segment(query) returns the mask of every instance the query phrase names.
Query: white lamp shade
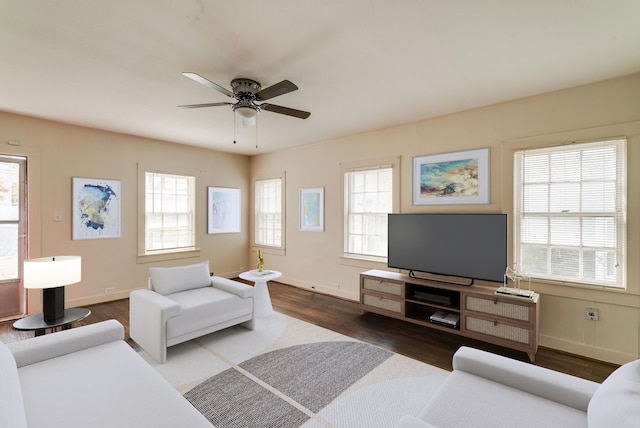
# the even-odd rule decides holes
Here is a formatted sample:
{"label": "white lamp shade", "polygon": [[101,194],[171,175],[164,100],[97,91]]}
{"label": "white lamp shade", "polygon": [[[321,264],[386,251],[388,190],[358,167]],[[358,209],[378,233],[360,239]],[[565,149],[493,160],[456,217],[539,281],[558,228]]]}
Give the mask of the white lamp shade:
{"label": "white lamp shade", "polygon": [[24,261],[23,280],[23,284],[25,288],[33,288],[37,289],[52,288],[73,284],[81,281],[81,256],[56,256],[54,257],[46,257],[27,260]]}

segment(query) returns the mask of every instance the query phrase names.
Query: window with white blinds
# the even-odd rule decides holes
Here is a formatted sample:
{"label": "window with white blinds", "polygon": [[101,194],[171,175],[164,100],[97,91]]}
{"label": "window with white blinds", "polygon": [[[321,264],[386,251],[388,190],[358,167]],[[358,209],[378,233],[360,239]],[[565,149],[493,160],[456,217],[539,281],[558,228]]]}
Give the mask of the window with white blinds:
{"label": "window with white blinds", "polygon": [[345,190],[345,255],[387,258],[387,237],[388,233],[387,218],[389,213],[393,212],[393,168],[388,166],[368,169],[354,170],[345,172],[344,178]]}
{"label": "window with white blinds", "polygon": [[626,240],[626,138],[617,138],[608,140],[549,147],[515,152],[514,167],[514,204],[515,258],[521,268],[531,277],[577,283],[624,288],[626,284]]}
{"label": "window with white blinds", "polygon": [[282,203],[282,178],[258,180],[255,183],[255,244],[259,245],[283,248],[282,232],[283,228]]}
{"label": "window with white blinds", "polygon": [[145,172],[145,253],[152,253],[158,251],[191,249],[195,247],[195,177],[149,172]]}

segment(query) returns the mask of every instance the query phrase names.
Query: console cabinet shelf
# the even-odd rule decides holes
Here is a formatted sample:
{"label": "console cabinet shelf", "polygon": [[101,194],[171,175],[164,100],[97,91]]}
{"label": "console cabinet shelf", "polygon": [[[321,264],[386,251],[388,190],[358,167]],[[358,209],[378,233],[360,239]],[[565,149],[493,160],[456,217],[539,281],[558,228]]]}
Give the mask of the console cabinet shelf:
{"label": "console cabinet shelf", "polygon": [[[535,294],[534,299],[525,299],[494,295],[495,288],[475,285],[465,286],[425,279],[413,278],[404,274],[379,270],[370,270],[360,274],[360,307],[362,312],[372,312],[459,335],[526,352],[533,363],[537,352],[539,333],[539,295]],[[460,315],[460,322],[456,327],[432,323],[429,317],[438,311]]]}

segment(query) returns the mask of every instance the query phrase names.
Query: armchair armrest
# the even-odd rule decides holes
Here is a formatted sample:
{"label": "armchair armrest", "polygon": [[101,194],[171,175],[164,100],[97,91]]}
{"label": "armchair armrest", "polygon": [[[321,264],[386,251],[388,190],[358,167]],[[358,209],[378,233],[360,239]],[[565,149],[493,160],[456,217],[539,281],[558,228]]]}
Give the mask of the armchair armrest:
{"label": "armchair armrest", "polygon": [[483,351],[467,347],[462,347],[453,355],[453,370],[461,370],[538,396],[543,397],[586,412],[589,402],[599,385],[598,383],[590,381],[566,374]]}
{"label": "armchair armrest", "polygon": [[124,339],[124,327],[115,319],[101,322],[63,331],[48,335],[40,336],[7,344],[15,358],[17,366],[21,367],[57,357],[110,342]]}
{"label": "armchair armrest", "polygon": [[211,283],[213,287],[217,288],[230,293],[237,295],[242,298],[246,298],[253,297],[254,293],[254,287],[246,284],[225,278],[217,276],[213,276],[211,279]]}
{"label": "armchair armrest", "polygon": [[165,296],[148,289],[141,289],[130,292],[130,337],[146,350],[153,358],[162,363],[166,360],[166,324],[167,320],[180,314],[182,310],[181,305]]}

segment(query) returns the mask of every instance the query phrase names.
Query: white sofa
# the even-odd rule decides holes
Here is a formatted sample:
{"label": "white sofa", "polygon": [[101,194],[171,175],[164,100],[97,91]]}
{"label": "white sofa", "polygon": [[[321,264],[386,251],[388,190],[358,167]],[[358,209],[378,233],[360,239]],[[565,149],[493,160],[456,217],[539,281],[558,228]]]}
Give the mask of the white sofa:
{"label": "white sofa", "polygon": [[453,355],[453,370],[418,417],[406,416],[401,419],[398,428],[525,428],[529,427],[560,428],[582,427],[597,428],[623,428],[640,427],[640,360],[629,363],[619,368],[600,384],[526,363],[467,347],[462,347]]}
{"label": "white sofa", "polygon": [[156,360],[161,363],[165,363],[168,347],[238,324],[250,329],[254,329],[254,287],[239,282],[209,274],[209,261],[195,264],[166,268],[155,267],[150,269],[150,276],[147,289],[136,290],[130,293],[130,337],[143,348]]}
{"label": "white sofa", "polygon": [[99,323],[7,344],[0,343],[0,428],[18,428],[63,427],[67,428],[160,427],[170,428],[181,427],[213,427],[211,423],[201,414],[124,341],[124,327],[114,319]]}

